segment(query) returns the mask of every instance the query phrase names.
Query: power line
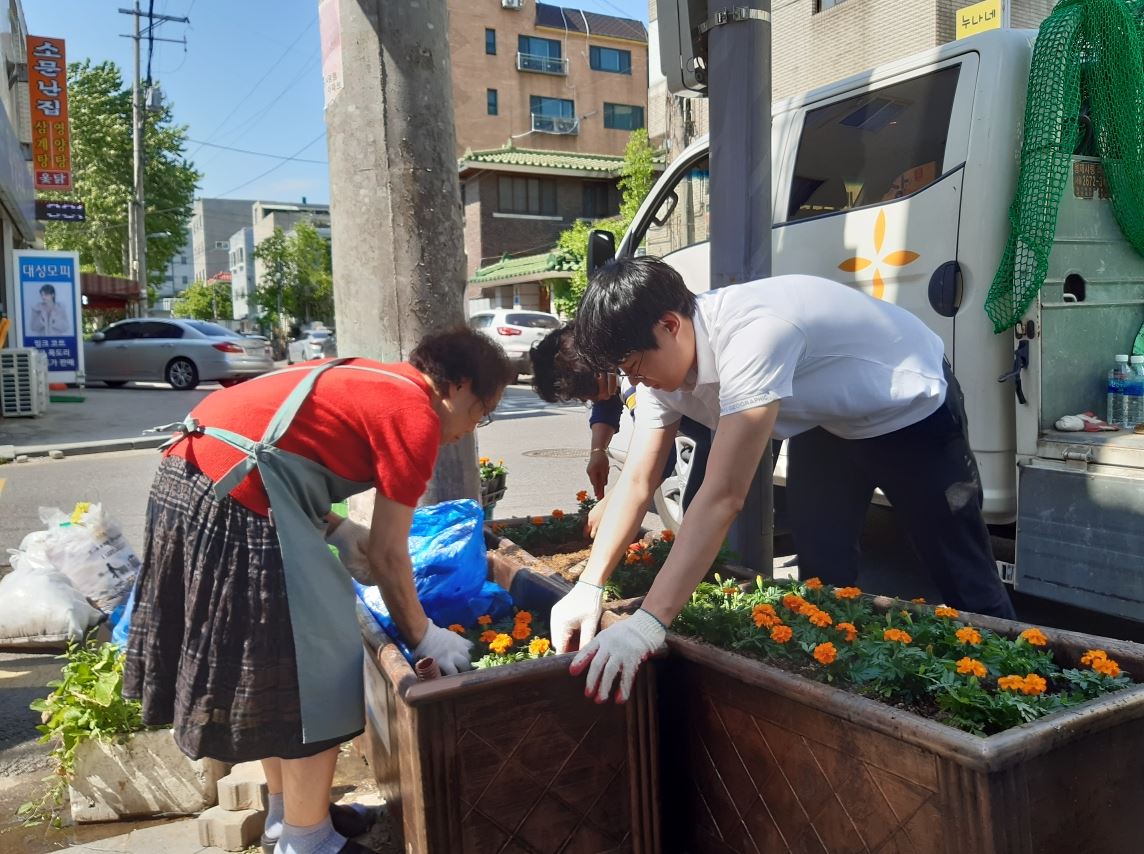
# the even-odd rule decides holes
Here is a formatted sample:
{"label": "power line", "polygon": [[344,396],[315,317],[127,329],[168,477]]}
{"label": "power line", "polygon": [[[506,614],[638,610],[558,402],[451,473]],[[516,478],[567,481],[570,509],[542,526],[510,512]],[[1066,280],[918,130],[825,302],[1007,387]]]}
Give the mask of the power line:
{"label": "power line", "polygon": [[[289,53],[298,42],[305,36],[318,20],[317,14],[285,49],[266,71],[250,88],[227,114],[214,130],[207,135],[207,141],[212,140],[226,125],[227,121],[242,107],[252,94],[256,92],[260,84],[267,78]],[[200,143],[200,149],[197,149],[188,156],[192,157],[202,148]]]}
{"label": "power line", "polygon": [[323,160],[307,159],[273,154],[216,144],[188,138],[186,141],[208,147],[239,153],[270,158],[284,160],[293,160],[294,162],[318,164],[324,165],[328,164],[328,160]]}
{"label": "power line", "polygon": [[272,173],[282,167],[288,162],[295,161],[301,153],[316,143],[326,135],[325,129],[318,135],[300,148],[292,155],[284,159],[279,163],[262,173],[237,186],[217,195],[217,197],[222,197],[238,191]]}
{"label": "power line", "polygon": [[234,127],[229,129],[229,133],[240,134],[253,127],[288,93],[295,89],[295,84],[310,72],[319,59],[320,47],[310,55],[294,77],[257,112],[245,119]]}

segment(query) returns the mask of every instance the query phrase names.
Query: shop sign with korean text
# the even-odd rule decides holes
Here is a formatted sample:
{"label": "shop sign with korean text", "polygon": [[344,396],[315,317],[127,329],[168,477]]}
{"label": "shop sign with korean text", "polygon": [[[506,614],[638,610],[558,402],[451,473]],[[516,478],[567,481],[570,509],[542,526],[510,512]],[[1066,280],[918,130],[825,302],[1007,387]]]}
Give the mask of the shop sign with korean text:
{"label": "shop sign with korean text", "polygon": [[978,33],[1005,27],[1005,5],[1004,0],[983,0],[955,11],[955,33],[958,40]]}
{"label": "shop sign with korean text", "polygon": [[28,35],[27,40],[27,54],[34,184],[36,190],[71,190],[72,186],[67,94],[67,70],[64,39]]}
{"label": "shop sign with korean text", "polygon": [[40,349],[48,356],[49,381],[73,383],[82,381],[84,375],[81,304],[81,285],[78,253],[40,250],[15,250],[13,256],[16,290],[15,317],[18,323],[17,346]]}

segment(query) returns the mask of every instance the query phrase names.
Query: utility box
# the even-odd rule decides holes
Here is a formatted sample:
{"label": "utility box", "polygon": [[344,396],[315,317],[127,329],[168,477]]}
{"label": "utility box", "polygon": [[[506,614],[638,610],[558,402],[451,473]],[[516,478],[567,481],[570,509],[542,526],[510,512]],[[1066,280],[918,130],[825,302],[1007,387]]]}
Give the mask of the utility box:
{"label": "utility box", "polygon": [[674,95],[686,97],[705,97],[707,93],[707,38],[705,33],[700,34],[700,25],[706,21],[708,16],[708,0],[659,0],[657,8],[657,20],[661,69],[667,83],[668,90]]}
{"label": "utility box", "polygon": [[42,351],[34,348],[0,349],[0,414],[4,417],[35,417],[46,411],[49,400],[47,355]]}

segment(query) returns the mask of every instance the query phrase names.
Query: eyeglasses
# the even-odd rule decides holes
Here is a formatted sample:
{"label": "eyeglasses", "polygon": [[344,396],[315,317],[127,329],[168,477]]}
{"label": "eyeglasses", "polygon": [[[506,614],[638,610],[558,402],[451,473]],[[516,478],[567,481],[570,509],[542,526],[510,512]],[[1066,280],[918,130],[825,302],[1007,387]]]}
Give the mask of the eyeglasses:
{"label": "eyeglasses", "polygon": [[493,416],[492,412],[487,413],[477,422],[476,426],[479,430],[479,428],[487,426],[493,422]]}
{"label": "eyeglasses", "polygon": [[[622,365],[618,365],[617,369],[625,374],[629,381],[634,384],[639,383],[647,384],[647,377],[641,373],[642,369],[642,363],[646,355],[645,351],[639,351],[639,360],[632,370],[627,370]],[[628,358],[636,354],[632,353]]]}

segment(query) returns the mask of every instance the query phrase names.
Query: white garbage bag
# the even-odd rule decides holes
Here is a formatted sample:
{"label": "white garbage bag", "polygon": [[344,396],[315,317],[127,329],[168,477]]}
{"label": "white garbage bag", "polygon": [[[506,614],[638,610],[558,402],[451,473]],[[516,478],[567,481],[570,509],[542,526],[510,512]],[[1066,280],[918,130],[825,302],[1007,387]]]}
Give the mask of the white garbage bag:
{"label": "white garbage bag", "polygon": [[40,515],[47,529],[27,535],[21,545],[21,551],[41,559],[57,572],[61,573],[96,607],[106,613],[113,611],[129,594],[141,564],[116,522],[103,513],[100,504],[79,503],[70,516],[55,508],[40,508]]}
{"label": "white garbage bag", "polygon": [[62,574],[54,570],[42,557],[11,549],[12,572],[0,580],[0,645],[53,644],[71,640],[81,640],[103,617],[102,613],[90,605],[84,595]]}

